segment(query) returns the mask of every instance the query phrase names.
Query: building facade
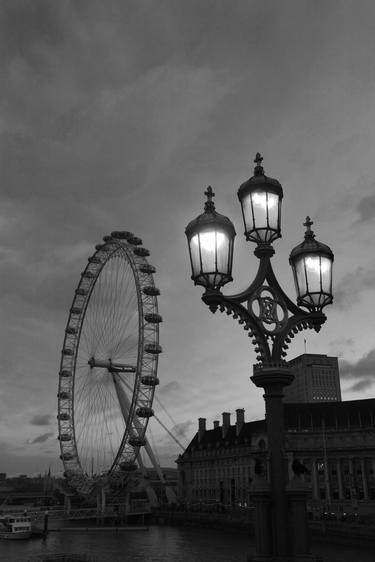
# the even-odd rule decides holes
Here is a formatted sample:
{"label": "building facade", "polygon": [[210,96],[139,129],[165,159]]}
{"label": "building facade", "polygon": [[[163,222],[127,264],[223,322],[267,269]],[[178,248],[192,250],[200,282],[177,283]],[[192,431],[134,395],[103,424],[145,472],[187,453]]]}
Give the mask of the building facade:
{"label": "building facade", "polygon": [[[293,475],[292,468],[293,459],[298,459],[307,469],[303,477],[310,490],[310,501],[323,504],[342,503],[375,502],[375,399],[353,401],[301,404],[285,404],[285,448],[290,479]],[[265,420],[245,422],[243,409],[237,409],[235,424],[230,424],[230,414],[224,411],[222,423],[215,421],[213,428],[207,430],[205,418],[199,418],[198,431],[185,451],[177,460],[178,470],[178,495],[180,501],[189,504],[218,502],[224,505],[248,505],[250,501],[250,486],[254,476],[255,465],[262,465],[267,478],[268,451]]]}
{"label": "building facade", "polygon": [[294,403],[305,402],[318,402],[341,401],[341,392],[338,362],[337,357],[317,354],[309,354],[305,353],[288,362],[295,378],[291,385],[284,389],[284,402]]}

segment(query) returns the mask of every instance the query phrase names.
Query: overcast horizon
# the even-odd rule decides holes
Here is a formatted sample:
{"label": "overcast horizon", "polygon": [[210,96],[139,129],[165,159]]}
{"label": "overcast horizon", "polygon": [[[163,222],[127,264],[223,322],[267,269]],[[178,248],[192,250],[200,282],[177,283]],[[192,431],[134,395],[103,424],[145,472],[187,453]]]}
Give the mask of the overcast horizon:
{"label": "overcast horizon", "polygon": [[[375,280],[375,61],[375,4],[370,1],[294,1],[133,0],[82,1],[6,0],[0,6],[1,36],[1,112],[0,265],[1,293],[0,472],[29,474],[62,471],[56,425],[58,373],[65,326],[80,274],[101,238],[114,230],[130,230],[142,239],[157,270],[155,281],[161,292],[159,306],[162,317],[158,396],[168,413],[155,401],[155,412],[186,446],[197,430],[197,417],[206,417],[208,427],[225,412],[245,408],[245,421],[264,417],[263,393],[250,382],[255,354],[244,329],[224,314],[212,314],[201,301],[201,289],[193,286],[184,230],[189,221],[202,212],[207,185],[214,187],[216,210],[230,218],[236,227],[233,282],[224,289],[227,294],[244,289],[254,277],[257,264],[252,243],[245,242],[237,188],[253,174],[255,152],[262,152],[265,174],[278,179],[283,187],[282,238],[275,242],[274,270],[285,292],[295,301],[295,291],[288,259],[291,249],[303,240],[305,216],[311,216],[316,239],[329,245],[334,253],[334,304],[326,308],[327,321],[319,334],[304,330],[293,342],[287,359],[306,352],[339,356],[343,400],[373,398],[375,386],[374,298]],[[172,466],[181,450],[153,420],[151,437],[162,465]]]}

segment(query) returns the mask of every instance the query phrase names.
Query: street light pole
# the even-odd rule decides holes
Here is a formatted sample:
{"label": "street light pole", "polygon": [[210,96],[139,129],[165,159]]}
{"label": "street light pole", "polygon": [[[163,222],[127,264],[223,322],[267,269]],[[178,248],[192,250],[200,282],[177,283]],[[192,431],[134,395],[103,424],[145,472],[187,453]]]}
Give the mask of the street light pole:
{"label": "street light pole", "polygon": [[[288,506],[284,436],[283,390],[295,379],[285,360],[289,344],[296,334],[303,329],[311,328],[318,332],[327,318],[321,309],[332,302],[332,272],[333,254],[329,247],[315,240],[315,235],[311,229],[313,223],[308,216],[304,225],[306,229],[304,241],[292,250],[289,259],[293,272],[297,293],[297,305],[292,302],[281,288],[272,269],[271,260],[274,253],[272,242],[281,236],[281,203],[283,196],[282,187],[278,181],[265,175],[259,152],[255,159],[254,176],[240,186],[238,194],[242,209],[246,239],[257,244],[254,253],[259,260],[258,271],[253,281],[246,290],[238,294],[229,296],[222,294],[221,287],[232,280],[232,266],[235,231],[230,219],[217,213],[212,199],[214,194],[210,186],[205,193],[207,197],[204,213],[189,223],[186,228],[192,272],[192,278],[195,284],[202,285],[205,289],[202,299],[214,314],[218,310],[232,316],[243,326],[255,347],[257,361],[251,379],[256,386],[264,389],[270,472],[270,495],[262,491],[264,505],[260,506],[257,526],[271,526],[257,533],[257,552],[254,560],[293,562],[311,560],[306,533],[303,528],[305,522],[294,519],[292,513],[299,513],[297,518],[301,519],[301,512]],[[292,531],[293,525],[300,525],[300,535],[293,541]]]}

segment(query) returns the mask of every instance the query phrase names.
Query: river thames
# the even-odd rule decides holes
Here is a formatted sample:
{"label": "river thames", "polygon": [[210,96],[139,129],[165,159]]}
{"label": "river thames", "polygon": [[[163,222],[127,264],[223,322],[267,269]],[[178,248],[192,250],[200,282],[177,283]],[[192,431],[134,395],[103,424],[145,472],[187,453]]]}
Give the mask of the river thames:
{"label": "river thames", "polygon": [[[253,541],[246,534],[208,529],[162,526],[152,526],[147,530],[109,531],[76,531],[50,532],[46,539],[34,539],[27,541],[1,541],[0,546],[0,562],[26,562],[38,556],[59,553],[83,553],[94,556],[97,562],[246,562],[248,555],[253,552]],[[314,544],[313,552],[322,556],[325,562],[375,562],[374,550],[319,544]]]}

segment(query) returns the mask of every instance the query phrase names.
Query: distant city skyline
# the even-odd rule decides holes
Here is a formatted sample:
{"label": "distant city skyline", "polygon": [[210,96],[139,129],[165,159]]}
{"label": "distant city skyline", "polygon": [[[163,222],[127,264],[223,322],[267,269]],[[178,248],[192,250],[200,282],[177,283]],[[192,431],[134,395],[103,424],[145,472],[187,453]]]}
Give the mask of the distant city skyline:
{"label": "distant city skyline", "polygon": [[[374,117],[375,83],[373,22],[375,14],[374,2],[342,2],[316,3],[306,0],[221,2],[128,0],[61,2],[15,0],[1,4],[1,109],[0,256],[1,309],[0,356],[0,471],[11,474],[61,471],[56,425],[58,372],[66,320],[80,274],[98,242],[113,230],[131,230],[142,239],[157,270],[155,281],[160,290],[161,334],[158,396],[169,414],[155,401],[157,415],[187,444],[196,430],[197,417],[206,417],[209,423],[224,411],[245,408],[248,421],[264,417],[263,393],[249,382],[256,356],[246,334],[232,320],[212,315],[200,300],[201,290],[192,285],[184,230],[189,221],[202,212],[207,185],[213,186],[217,211],[229,217],[235,225],[234,282],[225,289],[228,294],[245,288],[253,277],[257,263],[251,243],[245,243],[237,188],[253,174],[255,152],[262,152],[265,174],[277,178],[283,186],[282,239],[275,242],[274,270],[284,290],[295,301],[295,291],[288,259],[291,249],[303,239],[305,216],[311,216],[317,239],[329,245],[334,253],[334,303],[326,309],[328,319],[319,335],[309,331],[294,339],[287,360],[303,353],[305,337],[307,352],[339,356],[343,400],[373,397],[375,362],[374,325],[375,254],[374,249],[375,202]],[[150,436],[162,465],[172,465],[180,450],[153,419]]]}

